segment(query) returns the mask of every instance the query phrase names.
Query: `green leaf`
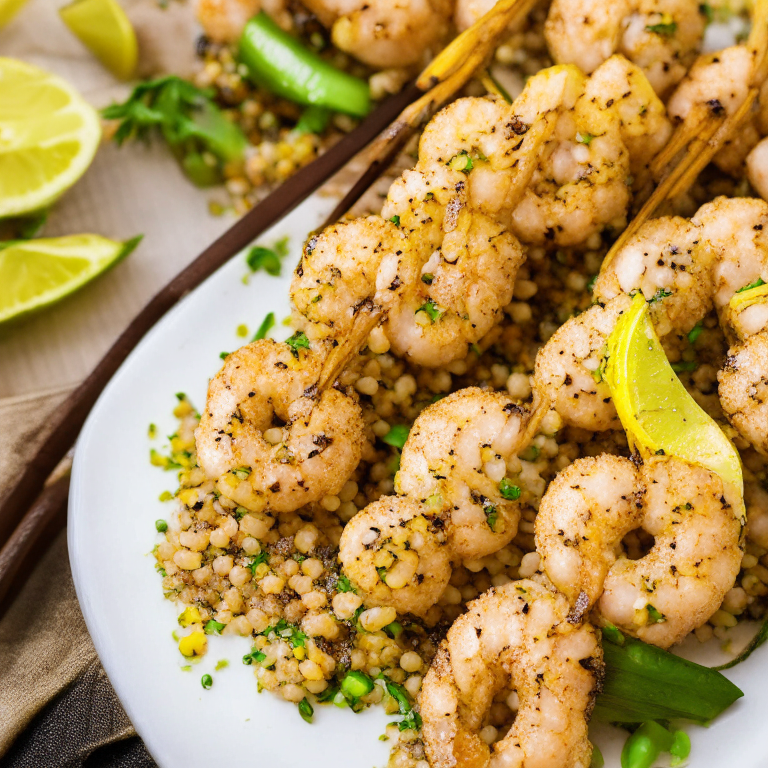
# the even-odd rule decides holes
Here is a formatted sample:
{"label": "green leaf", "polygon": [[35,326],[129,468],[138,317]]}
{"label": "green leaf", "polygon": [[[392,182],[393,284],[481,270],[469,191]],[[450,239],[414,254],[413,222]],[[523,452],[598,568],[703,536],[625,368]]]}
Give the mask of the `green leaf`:
{"label": "green leaf", "polygon": [[310,343],[308,338],[305,333],[299,331],[285,341],[291,349],[294,357],[298,358],[298,349],[310,349]]}
{"label": "green leaf", "polygon": [[701,723],[710,721],[743,695],[742,691],[717,671],[683,659],[661,649],[624,635],[614,627],[603,628],[603,647],[606,670],[603,692],[597,699],[594,716],[604,721],[624,723],[641,723],[651,720],[686,719]]}
{"label": "green leaf", "polygon": [[406,442],[410,431],[410,426],[402,424],[396,424],[391,427],[389,432],[381,438],[383,442],[393,447],[402,449]]}

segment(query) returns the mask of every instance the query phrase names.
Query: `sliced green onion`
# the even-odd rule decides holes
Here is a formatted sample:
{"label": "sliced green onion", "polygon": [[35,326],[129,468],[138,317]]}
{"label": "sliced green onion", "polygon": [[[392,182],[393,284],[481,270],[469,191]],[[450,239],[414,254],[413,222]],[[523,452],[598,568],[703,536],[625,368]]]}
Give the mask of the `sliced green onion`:
{"label": "sliced green onion", "polygon": [[366,674],[358,670],[352,670],[346,674],[341,683],[341,691],[348,696],[355,699],[361,698],[371,692],[374,686],[373,680]]}
{"label": "sliced green onion", "polygon": [[275,316],[274,312],[270,312],[265,317],[252,339],[251,341],[257,341],[265,338],[267,334],[275,324]]}
{"label": "sliced green onion", "polygon": [[308,338],[305,333],[299,331],[285,341],[291,349],[294,356],[298,358],[298,349],[310,349],[310,343]]}
{"label": "sliced green onion", "polygon": [[201,679],[201,684],[203,688],[207,690],[211,688],[213,683],[213,680],[210,674],[204,674]]}
{"label": "sliced green onion", "polygon": [[307,49],[295,38],[283,30],[266,14],[262,11],[246,24],[239,43],[239,58],[246,65],[251,79],[258,84],[287,99],[308,106],[313,105],[359,117],[365,116],[370,110],[370,98],[368,84],[364,81],[336,69]]}
{"label": "sliced green onion", "polygon": [[214,634],[219,635],[226,625],[211,619],[204,626],[204,632],[209,635]]}
{"label": "sliced green onion", "polygon": [[156,530],[161,533],[167,531],[168,525],[166,521],[162,519],[157,519],[155,523]]}
{"label": "sliced green onion", "polygon": [[314,709],[306,697],[298,704],[299,713],[303,720],[308,723],[312,723],[314,713]]}
{"label": "sliced green onion", "polygon": [[409,434],[410,429],[409,425],[397,424],[391,427],[389,432],[381,438],[384,442],[393,447],[402,449],[406,442]]}

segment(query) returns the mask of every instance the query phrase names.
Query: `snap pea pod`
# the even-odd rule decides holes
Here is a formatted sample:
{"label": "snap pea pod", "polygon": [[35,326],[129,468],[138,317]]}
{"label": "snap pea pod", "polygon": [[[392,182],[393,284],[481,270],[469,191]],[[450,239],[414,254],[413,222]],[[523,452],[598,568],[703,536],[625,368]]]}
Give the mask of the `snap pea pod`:
{"label": "snap pea pod", "polygon": [[247,68],[251,79],[276,94],[297,103],[308,106],[312,105],[359,117],[365,116],[370,110],[369,88],[366,82],[334,68],[302,45],[300,41],[284,31],[268,16],[262,11],[246,24],[239,43],[239,58]]}
{"label": "snap pea pod", "polygon": [[604,721],[623,723],[642,723],[653,720],[685,719],[701,723],[710,721],[743,695],[742,691],[719,672],[683,659],[663,650],[622,634],[618,629],[609,626],[603,629],[603,647],[606,670],[603,691],[596,701],[594,716]]}

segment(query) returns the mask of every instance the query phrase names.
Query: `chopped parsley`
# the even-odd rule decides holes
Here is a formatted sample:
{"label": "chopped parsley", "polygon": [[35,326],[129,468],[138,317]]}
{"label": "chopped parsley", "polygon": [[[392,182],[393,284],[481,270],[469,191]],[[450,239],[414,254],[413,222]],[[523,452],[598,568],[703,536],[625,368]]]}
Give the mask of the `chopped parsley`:
{"label": "chopped parsley", "polygon": [[397,702],[400,714],[404,715],[404,718],[397,724],[400,731],[409,730],[420,730],[422,725],[422,717],[414,710],[412,700],[406,689],[401,685],[391,681],[386,681],[386,689],[389,695]]}
{"label": "chopped parsley", "polygon": [[429,299],[417,309],[416,312],[424,312],[429,316],[431,323],[435,323],[445,314],[445,310],[439,307],[432,299]]}
{"label": "chopped parsley", "polygon": [[672,291],[665,288],[656,291],[656,292],[650,300],[648,300],[648,303],[654,303],[660,301],[664,298],[668,297],[672,295]]}
{"label": "chopped parsley", "polygon": [[486,516],[486,521],[490,529],[493,531],[495,530],[495,526],[498,520],[498,513],[497,508],[493,505],[484,505],[484,512]]}
{"label": "chopped parsley", "polygon": [[389,432],[381,438],[383,442],[395,448],[402,449],[408,437],[410,429],[409,425],[397,424],[391,427]]}
{"label": "chopped parsley", "polygon": [[338,592],[343,593],[351,592],[356,593],[356,589],[352,584],[350,580],[346,575],[342,574],[338,579],[336,586]]}
{"label": "chopped parsley", "polygon": [[298,331],[292,336],[285,341],[291,349],[294,357],[298,358],[298,349],[310,349],[310,343],[308,338],[305,333]]}
{"label": "chopped parsley", "polygon": [[210,619],[204,626],[204,633],[210,635],[219,635],[226,625],[223,623]]}
{"label": "chopped parsley", "polygon": [[499,490],[503,498],[507,500],[515,501],[519,499],[521,495],[521,491],[520,487],[512,483],[509,479],[505,477],[499,482]]}
{"label": "chopped parsley", "polygon": [[251,571],[252,575],[254,575],[257,568],[262,564],[268,563],[269,555],[266,551],[262,551],[251,560],[252,561],[245,566]]}
{"label": "chopped parsley", "polygon": [[265,317],[251,340],[252,342],[266,338],[267,334],[275,325],[275,314],[270,311]]}
{"label": "chopped parsley", "polygon": [[743,287],[736,291],[737,294],[759,287],[766,284],[762,279],[763,278],[758,278],[755,282]]}
{"label": "chopped parsley", "polygon": [[678,28],[677,23],[667,14],[663,14],[661,23],[646,26],[644,30],[666,37],[673,37]]}
{"label": "chopped parsley", "polygon": [[266,654],[261,651],[257,649],[253,649],[250,653],[243,656],[242,658],[243,664],[248,665],[252,665],[254,662],[259,663],[263,662],[266,658]]}

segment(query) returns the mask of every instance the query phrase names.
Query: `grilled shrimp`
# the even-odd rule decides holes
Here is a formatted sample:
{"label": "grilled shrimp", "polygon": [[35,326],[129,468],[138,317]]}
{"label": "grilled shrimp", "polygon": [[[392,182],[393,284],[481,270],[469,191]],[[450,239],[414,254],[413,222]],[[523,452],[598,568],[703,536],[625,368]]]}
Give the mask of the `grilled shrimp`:
{"label": "grilled shrimp", "polygon": [[[426,753],[432,768],[503,768],[507,766],[546,768],[588,768],[593,750],[587,735],[587,723],[603,677],[602,649],[596,630],[588,624],[575,625],[568,621],[568,600],[534,582],[523,579],[491,590],[467,605],[468,610],[453,623],[425,678],[420,699]],[[489,747],[478,735],[495,696],[505,689],[516,689],[520,704],[515,720],[504,738]]]}
{"label": "grilled shrimp", "polygon": [[593,295],[598,302],[605,303],[620,295],[641,291],[650,304],[650,315],[658,335],[662,337],[672,332],[687,333],[701,320],[712,307],[711,287],[714,252],[696,225],[680,217],[661,217],[645,223],[608,264],[604,264],[594,286]]}
{"label": "grilled shrimp", "polygon": [[[723,481],[709,470],[669,456],[653,456],[638,469],[627,459],[606,455],[578,460],[555,478],[542,500],[536,522],[536,543],[545,573],[569,599],[576,619],[596,603],[600,617],[642,640],[665,648],[679,641],[709,618],[717,609],[738,575],[741,561],[741,522],[724,497]],[[621,554],[621,539],[638,526],[654,537],[654,544],[645,556],[633,561]]]}
{"label": "grilled shrimp", "polygon": [[696,0],[620,0],[607,3],[596,0],[553,0],[545,26],[545,36],[551,53],[557,63],[578,65],[585,73],[591,73],[614,53],[621,53],[641,68],[657,93],[663,97],[681,80],[696,55],[704,33],[705,19]]}
{"label": "grilled shrimp", "polygon": [[607,340],[621,314],[629,309],[632,300],[626,295],[621,295],[604,305],[595,305],[576,317],[571,318],[561,326],[537,354],[534,373],[534,389],[546,395],[565,423],[593,431],[601,431],[619,428],[620,424],[608,385],[602,378],[600,370]]}
{"label": "grilled shrimp", "polygon": [[196,9],[197,18],[206,36],[215,42],[222,43],[234,43],[239,39],[247,22],[262,10],[269,14],[280,26],[286,29],[290,29],[292,25],[292,17],[287,8],[286,0],[197,0]]}
{"label": "grilled shrimp", "polygon": [[[420,63],[428,52],[441,44],[448,31],[448,24],[452,11],[451,0],[346,0],[303,0],[304,4],[330,32],[335,46],[374,68],[405,67]],[[263,10],[285,29],[291,29],[293,22],[286,0],[197,0],[197,17],[206,35],[216,42],[232,43],[238,40],[248,20]]]}
{"label": "grilled shrimp", "polygon": [[222,368],[211,381],[206,402],[196,434],[198,462],[208,476],[216,481],[221,492],[251,510],[291,511],[339,491],[360,461],[364,439],[364,427],[361,409],[355,400],[335,389],[324,389],[319,394],[317,384],[327,358],[325,347],[316,344],[310,349],[294,350],[287,344],[264,339],[245,346],[228,356]]}
{"label": "grilled shrimp", "polygon": [[[469,388],[453,393],[426,408],[414,422],[402,451],[400,468],[395,477],[396,496],[384,498],[365,507],[347,524],[340,542],[340,558],[347,576],[357,583],[367,605],[391,605],[399,611],[425,614],[437,601],[449,582],[452,562],[483,557],[504,547],[516,534],[523,504],[527,501],[526,469],[518,454],[528,446],[548,408],[537,399],[529,410],[504,394]],[[418,557],[407,553],[416,549]]]}
{"label": "grilled shrimp", "polygon": [[768,454],[768,331],[763,331],[752,336],[729,350],[724,368],[718,373],[720,403],[729,420],[739,432],[744,437],[761,453]]}
{"label": "grilled shrimp", "polygon": [[423,615],[436,603],[447,586],[451,575],[450,557],[442,521],[418,502],[406,497],[396,496],[383,498],[370,504],[347,524],[341,537],[339,557],[346,575],[354,581],[365,595],[366,604],[370,606],[385,605],[392,606],[400,613]]}
{"label": "grilled shrimp", "polygon": [[331,31],[333,41],[336,46],[361,61],[377,68],[402,67],[420,63],[427,52],[439,46],[448,31],[448,24],[453,8],[452,0],[354,0],[303,0],[303,4]]}
{"label": "grilled shrimp", "polygon": [[[524,466],[518,456],[529,444],[546,410],[538,401],[529,409],[519,405],[506,394],[491,392],[472,387],[453,393],[424,410],[414,423],[402,452],[400,468],[394,481],[397,493],[419,500],[428,509],[442,517],[453,559],[474,559],[493,553],[505,546],[516,535],[524,496],[520,476]],[[516,491],[501,493],[507,486],[515,487]]]}

